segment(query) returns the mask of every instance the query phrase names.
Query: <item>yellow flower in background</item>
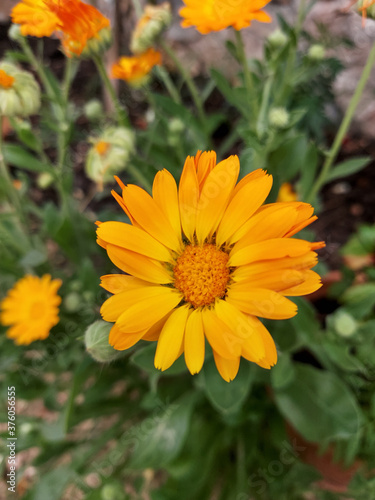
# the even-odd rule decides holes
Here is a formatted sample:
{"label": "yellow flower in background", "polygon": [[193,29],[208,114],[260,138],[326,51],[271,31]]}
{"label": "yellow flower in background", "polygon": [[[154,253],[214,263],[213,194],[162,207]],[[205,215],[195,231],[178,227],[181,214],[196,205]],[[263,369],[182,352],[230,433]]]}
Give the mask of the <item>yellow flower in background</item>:
{"label": "yellow flower in background", "polygon": [[17,282],[0,304],[0,323],[5,326],[11,326],[7,331],[7,337],[13,339],[17,345],[27,345],[36,340],[42,340],[48,337],[51,328],[57,324],[59,320],[58,315],[59,310],[58,307],[61,302],[61,298],[57,295],[57,291],[60,287],[62,283],[60,279],[51,280],[51,276],[47,274],[41,278],[30,275],[25,276]]}
{"label": "yellow flower in background", "polygon": [[69,57],[76,56],[80,56],[85,49],[90,50],[90,45],[94,45],[95,51],[98,51],[102,45],[107,45],[110,38],[110,34],[108,29],[110,24],[109,20],[104,16],[94,7],[79,0],[23,0],[13,8],[11,15],[13,23],[21,25],[21,34],[25,36],[30,35],[38,37],[50,36],[55,32],[60,36],[64,52]]}
{"label": "yellow flower in background", "polygon": [[154,66],[161,64],[161,53],[152,48],[139,55],[130,57],[121,57],[117,63],[112,66],[112,78],[121,79],[126,81],[133,86],[139,86],[143,84],[147,81],[149,74]]}
{"label": "yellow flower in background", "polygon": [[288,202],[297,201],[298,197],[291,184],[287,182],[286,182],[281,185],[281,186],[278,193],[277,202]]}
{"label": "yellow flower in background", "polygon": [[205,34],[215,31],[219,31],[231,26],[237,30],[240,30],[249,26],[253,20],[261,22],[271,22],[270,16],[261,9],[272,0],[184,0],[185,7],[180,10],[180,14],[183,19],[181,23],[181,27],[189,27],[194,26],[200,33]]}
{"label": "yellow flower in background", "polygon": [[161,370],[167,370],[183,352],[186,364],[192,374],[198,373],[203,366],[205,354],[205,339],[210,344],[218,371],[226,381],[234,380],[242,357],[268,369],[276,363],[277,355],[274,341],[258,317],[277,319],[292,318],[297,312],[297,306],[285,297],[303,295],[316,291],[321,285],[319,276],[310,269],[318,262],[315,250],[324,246],[324,242],[312,243],[291,237],[316,219],[311,206],[301,202],[263,204],[272,186],[272,177],[260,169],[249,174],[237,183],[239,172],[239,159],[234,155],[216,165],[216,154],[211,151],[187,157],[178,188],[172,175],[165,169],[156,174],[151,196],[138,186],[124,184],[117,179],[122,189],[122,197],[113,191],[114,196],[129,218],[132,224],[113,221],[98,223],[97,240],[114,264],[126,273],[102,276],[102,287],[114,295],[104,302],[100,311],[104,320],[115,323],[109,334],[109,343],[117,350],[126,350],[141,340],[158,341],[154,365]]}
{"label": "yellow flower in background", "polygon": [[[58,28],[59,21],[57,15],[50,9],[49,9],[44,0],[22,0],[11,10],[11,18],[13,23],[21,25],[21,33],[23,36],[50,37]],[[55,0],[56,5],[59,0]]]}

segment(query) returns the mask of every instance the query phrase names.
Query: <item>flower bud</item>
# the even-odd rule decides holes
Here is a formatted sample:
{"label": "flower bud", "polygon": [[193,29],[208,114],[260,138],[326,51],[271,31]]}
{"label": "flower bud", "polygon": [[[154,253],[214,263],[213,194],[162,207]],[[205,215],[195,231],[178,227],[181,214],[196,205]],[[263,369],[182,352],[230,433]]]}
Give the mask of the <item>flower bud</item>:
{"label": "flower bud", "polygon": [[357,323],[354,317],[351,314],[341,309],[334,313],[333,325],[335,329],[336,333],[342,337],[350,337],[356,332],[357,328]]}
{"label": "flower bud", "polygon": [[11,24],[11,25],[8,31],[8,35],[9,39],[10,39],[17,42],[21,40],[23,37],[22,32],[21,34],[21,29],[20,25],[16,24]]}
{"label": "flower bud", "polygon": [[84,109],[84,113],[88,120],[93,121],[99,121],[103,116],[103,107],[101,102],[97,99],[92,99],[85,104]]}
{"label": "flower bud", "polygon": [[71,313],[77,312],[81,307],[82,303],[82,297],[76,292],[72,292],[65,296],[63,303],[66,310]]}
{"label": "flower bud", "polygon": [[268,117],[270,126],[275,128],[278,129],[282,129],[288,126],[289,122],[289,114],[285,108],[281,107],[274,107],[269,111],[269,115]]}
{"label": "flower bud", "polygon": [[101,55],[111,46],[112,42],[112,36],[110,27],[105,27],[100,30],[96,35],[88,39],[82,51],[77,48],[81,45],[74,40],[65,41],[63,44],[63,50],[68,57],[83,58],[89,58],[95,55]]}
{"label": "flower bud", "polygon": [[119,482],[112,482],[104,485],[101,490],[101,500],[116,500],[121,499],[125,500],[128,498],[125,494],[123,488]]}
{"label": "flower bud", "polygon": [[279,29],[277,29],[271,33],[268,37],[267,39],[272,48],[280,48],[284,47],[288,40],[288,38],[286,34],[282,31]]}
{"label": "flower bud", "polygon": [[141,18],[138,22],[136,27],[132,35],[131,44],[130,46],[133,53],[138,54],[142,53],[154,45],[158,38],[166,28],[170,25],[172,18],[170,4],[165,2],[157,6],[147,5]]}
{"label": "flower bud", "polygon": [[89,151],[86,160],[85,168],[87,176],[92,180],[98,184],[101,189],[104,183],[112,181],[114,175],[125,169],[131,155],[135,148],[135,138],[134,134],[130,129],[123,127],[108,127],[104,131],[101,136],[91,140],[93,145]]}
{"label": "flower bud", "polygon": [[278,193],[277,202],[288,202],[297,201],[298,197],[291,184],[287,182],[286,182],[281,185],[281,186]]}
{"label": "flower bud", "polygon": [[92,358],[99,362],[109,362],[116,359],[122,355],[122,351],[115,350],[108,342],[109,334],[113,325],[102,320],[98,320],[88,327],[85,333],[85,344],[87,352],[92,356]]}
{"label": "flower bud", "polygon": [[185,129],[185,125],[181,119],[177,118],[173,118],[169,121],[168,126],[169,133],[168,138],[168,144],[173,147],[178,145],[181,139],[181,135]]}
{"label": "flower bud", "polygon": [[325,48],[321,45],[319,44],[315,44],[310,47],[308,51],[307,56],[311,61],[318,61],[316,62],[323,60],[325,57],[326,52]]}
{"label": "flower bud", "polygon": [[22,116],[28,116],[36,113],[40,106],[40,88],[32,74],[19,68],[13,64],[5,61],[0,63],[0,114],[7,117]]}
{"label": "flower bud", "polygon": [[50,172],[44,172],[40,174],[39,175],[37,179],[37,184],[40,189],[47,189],[54,181],[54,179]]}

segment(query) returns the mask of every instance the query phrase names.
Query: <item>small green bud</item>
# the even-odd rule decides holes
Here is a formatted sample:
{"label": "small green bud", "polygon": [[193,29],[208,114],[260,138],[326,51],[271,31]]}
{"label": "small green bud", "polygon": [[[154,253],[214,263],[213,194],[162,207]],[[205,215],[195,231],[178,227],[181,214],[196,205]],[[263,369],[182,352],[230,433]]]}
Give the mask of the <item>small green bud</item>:
{"label": "small green bud", "polygon": [[268,37],[267,39],[272,48],[281,48],[285,46],[288,40],[288,38],[286,34],[282,31],[279,29],[277,29],[271,33]]}
{"label": "small green bud", "polygon": [[307,56],[310,60],[315,61],[320,61],[324,59],[325,57],[326,52],[325,47],[319,44],[315,44],[310,47],[308,51]]}
{"label": "small green bud", "polygon": [[40,189],[47,189],[54,181],[54,179],[52,175],[48,172],[44,172],[40,174],[39,175],[37,179],[37,184]]}
{"label": "small green bud", "polygon": [[185,129],[185,125],[181,119],[177,118],[173,118],[169,121],[168,126],[169,133],[168,136],[168,144],[173,147],[177,146],[180,142],[182,133],[183,133]]}
{"label": "small green bud", "polygon": [[333,325],[336,331],[336,333],[342,337],[350,337],[356,332],[357,328],[357,323],[355,319],[352,315],[347,312],[343,310],[338,310],[334,315],[333,321]]}
{"label": "small green bud", "polygon": [[85,344],[87,352],[98,362],[109,362],[116,359],[122,355],[122,351],[116,350],[108,343],[109,333],[113,325],[102,320],[98,320],[88,327],[85,333]]}
{"label": "small green bud", "polygon": [[16,24],[11,24],[11,25],[8,31],[8,35],[9,39],[10,39],[17,42],[21,40],[23,37],[23,35],[21,33],[21,29],[20,25]]}
{"label": "small green bud", "polygon": [[35,425],[29,422],[25,422],[21,424],[20,423],[19,430],[21,436],[26,436],[32,432],[35,428]]}
{"label": "small green bud", "polygon": [[101,492],[101,499],[104,500],[125,500],[128,498],[125,494],[124,490],[120,483],[116,482],[111,482],[113,483],[106,484],[102,487]]}
{"label": "small green bud", "polygon": [[277,129],[281,129],[286,128],[289,123],[289,114],[285,108],[281,107],[275,107],[270,109],[268,118],[270,126],[275,128]]}
{"label": "small green bud", "polygon": [[100,120],[103,116],[103,107],[101,102],[97,99],[92,99],[85,104],[84,109],[84,113],[88,120],[92,121],[96,121]]}
{"label": "small green bud", "polygon": [[77,312],[81,307],[82,305],[82,297],[78,293],[73,291],[68,294],[64,299],[64,306],[67,311],[71,313]]}

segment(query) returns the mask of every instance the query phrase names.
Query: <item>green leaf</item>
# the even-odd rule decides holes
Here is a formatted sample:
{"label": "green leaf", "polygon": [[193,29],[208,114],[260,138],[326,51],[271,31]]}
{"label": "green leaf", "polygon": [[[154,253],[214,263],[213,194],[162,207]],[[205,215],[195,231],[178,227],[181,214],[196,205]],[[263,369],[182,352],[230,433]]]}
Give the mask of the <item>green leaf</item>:
{"label": "green leaf", "polygon": [[353,395],[347,386],[334,374],[308,366],[296,363],[295,368],[296,376],[289,386],[274,391],[275,401],[281,413],[305,439],[315,442],[352,438],[359,430],[362,420],[361,412]]}
{"label": "green leaf", "polygon": [[203,386],[207,396],[212,405],[219,411],[224,414],[232,414],[239,411],[248,395],[252,384],[254,372],[252,364],[245,360],[242,360],[239,371],[235,379],[229,383],[222,379],[217,369],[213,359],[205,362],[202,373],[203,379]]}
{"label": "green leaf", "polygon": [[189,393],[175,402],[161,409],[160,412],[155,412],[138,425],[130,429],[128,437],[129,444],[134,446],[133,452],[129,462],[129,466],[136,469],[155,468],[160,468],[165,466],[179,454],[186,439],[189,431],[190,421],[196,398],[194,393]]}
{"label": "green leaf", "polygon": [[295,374],[294,364],[292,362],[290,358],[287,354],[282,354],[279,358],[276,365],[272,369],[270,374],[271,378],[272,387],[277,390],[284,388],[288,385],[294,380]]}
{"label": "green leaf", "polygon": [[280,177],[280,181],[283,182],[291,180],[296,176],[299,171],[303,171],[305,167],[305,160],[309,150],[309,145],[305,135],[300,134],[284,141],[281,145],[270,154],[268,163],[268,167],[271,172],[277,172]]}
{"label": "green leaf", "polygon": [[54,174],[54,170],[49,166],[51,165],[44,164],[39,160],[20,146],[13,144],[5,144],[3,148],[4,157],[7,163],[20,168],[36,172],[48,172]]}
{"label": "green leaf", "polygon": [[369,164],[372,158],[368,157],[358,157],[360,158],[355,158],[347,160],[335,166],[327,177],[326,182],[329,182],[333,180],[351,175],[359,171]]}
{"label": "green leaf", "polygon": [[34,490],[32,498],[34,500],[48,500],[61,498],[61,496],[67,484],[72,480],[75,475],[74,471],[67,466],[60,466],[56,469],[42,475]]}
{"label": "green leaf", "polygon": [[343,302],[347,305],[346,309],[351,313],[358,319],[363,317],[371,313],[375,304],[375,283],[363,283],[365,284],[357,285],[353,286],[346,290],[342,298]]}

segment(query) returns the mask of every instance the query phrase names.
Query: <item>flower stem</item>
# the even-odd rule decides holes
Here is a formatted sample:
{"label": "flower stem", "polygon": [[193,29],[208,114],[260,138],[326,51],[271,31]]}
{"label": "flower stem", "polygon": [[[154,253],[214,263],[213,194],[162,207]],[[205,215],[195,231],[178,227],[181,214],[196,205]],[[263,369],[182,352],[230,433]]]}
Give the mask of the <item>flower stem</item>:
{"label": "flower stem", "polygon": [[197,109],[198,115],[208,140],[207,126],[206,125],[207,122],[202,100],[193,79],[190,74],[185,68],[171,47],[163,40],[161,42],[161,46],[172,60],[184,79]]}
{"label": "flower stem", "polygon": [[123,126],[129,127],[129,120],[127,115],[125,111],[119,102],[116,93],[115,89],[110,79],[104,66],[102,58],[97,54],[93,56],[94,63],[95,63],[103,83],[106,88],[107,89],[113,103],[116,112],[118,123]]}
{"label": "flower stem", "polygon": [[243,71],[244,75],[244,81],[247,92],[247,97],[249,105],[250,116],[257,116],[257,102],[255,98],[255,91],[253,78],[248,63],[245,50],[245,46],[241,31],[235,29],[235,35],[237,47],[237,52],[238,58],[242,66]]}
{"label": "flower stem", "polygon": [[157,75],[163,83],[170,95],[174,102],[178,104],[181,104],[181,98],[178,91],[169,74],[162,66],[155,66],[155,71]]}
{"label": "flower stem", "polygon": [[351,123],[356,109],[360,101],[362,94],[375,62],[375,41],[369,53],[366,63],[359,81],[345,114],[337,133],[334,141],[327,155],[320,173],[307,197],[306,201],[311,203],[321,188],[325,183],[330,172],[332,165],[338,154],[345,136],[346,135]]}

